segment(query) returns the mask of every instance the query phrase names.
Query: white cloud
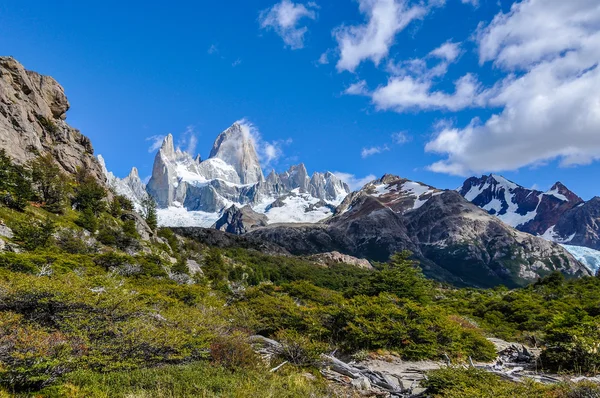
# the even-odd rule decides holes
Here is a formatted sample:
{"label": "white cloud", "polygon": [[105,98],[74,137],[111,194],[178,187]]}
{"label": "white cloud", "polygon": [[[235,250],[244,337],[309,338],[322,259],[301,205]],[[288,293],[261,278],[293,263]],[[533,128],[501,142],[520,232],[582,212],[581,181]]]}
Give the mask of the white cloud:
{"label": "white cloud", "polygon": [[232,63],[232,67],[235,67],[241,64],[242,62],[243,61],[239,58],[237,59]]}
{"label": "white cloud", "polygon": [[340,58],[337,64],[338,71],[354,71],[362,61],[369,59],[376,65],[388,55],[390,47],[394,44],[395,36],[414,20],[424,17],[427,12],[427,7],[422,5],[411,5],[408,0],[359,0],[359,11],[367,17],[366,24],[354,26],[342,26],[334,29],[334,36],[338,43]]}
{"label": "white cloud", "polygon": [[262,166],[264,170],[271,165],[276,164],[284,155],[283,147],[291,145],[292,141],[291,137],[285,140],[277,140],[269,142],[264,140],[258,128],[246,119],[242,119],[236,122],[242,127],[243,133],[248,135],[251,138]]}
{"label": "white cloud", "polygon": [[[462,51],[459,43],[448,41],[432,51],[425,58],[418,58],[397,62],[390,61],[386,67],[391,76],[386,85],[380,86],[373,91],[369,91],[365,81],[360,81],[350,86],[344,93],[351,95],[362,95],[370,97],[377,110],[392,110],[398,112],[404,112],[412,110],[424,110],[442,109],[455,111],[468,107],[479,106],[482,102],[481,98],[482,88],[474,75],[468,74],[456,81],[454,94],[433,89],[436,79],[445,75],[450,64],[457,61]],[[429,67],[431,63],[435,64]]]}
{"label": "white cloud", "polygon": [[318,60],[317,61],[318,64],[323,65],[329,64],[329,50],[321,54]]}
{"label": "white cloud", "polygon": [[151,153],[157,150],[161,147],[165,137],[164,135],[156,135],[148,137],[144,140],[149,141],[151,141],[151,144],[149,148],[148,147],[148,152]]}
{"label": "white cloud", "polygon": [[393,77],[389,79],[387,85],[378,87],[377,89],[369,94],[374,104],[378,110],[392,110],[398,112],[403,112],[418,109],[443,109],[455,111],[468,107],[473,106],[480,102],[480,96],[481,92],[480,85],[477,80],[473,75],[467,74],[455,82],[455,89],[454,93],[448,93],[441,91],[436,91],[432,90],[433,80],[415,78],[408,76]]}
{"label": "white cloud", "polygon": [[391,138],[393,143],[398,145],[402,145],[411,141],[413,139],[405,132],[397,132],[392,134]]}
{"label": "white cloud", "polygon": [[198,141],[197,137],[197,133],[194,126],[190,125],[186,127],[186,129],[181,135],[177,142],[177,148],[190,154],[191,155],[195,155],[195,153]]}
{"label": "white cloud", "polygon": [[367,147],[363,148],[361,152],[361,156],[362,158],[366,158],[373,155],[383,153],[381,152],[389,151],[390,148],[386,145],[382,145],[384,146]]}
{"label": "white cloud", "polygon": [[361,81],[351,84],[344,92],[345,94],[354,95],[368,95],[368,91],[367,84],[365,80],[361,80]]}
{"label": "white cloud", "polygon": [[341,172],[333,172],[334,175],[347,184],[352,191],[355,191],[360,189],[365,185],[370,182],[377,179],[376,175],[370,174],[361,178],[357,177],[353,174]]}
{"label": "white cloud", "polygon": [[318,7],[313,1],[306,4],[295,3],[289,0],[282,0],[282,1],[267,9],[261,11],[259,15],[259,21],[261,28],[274,30],[283,40],[286,46],[288,46],[292,49],[300,49],[304,47],[304,37],[308,29],[306,26],[299,27],[299,22],[304,18],[315,20]]}
{"label": "white cloud", "polygon": [[449,41],[437,48],[430,52],[430,55],[444,60],[448,62],[454,62],[458,58],[461,53],[460,43],[456,43]]}
{"label": "white cloud", "polygon": [[485,93],[484,99],[487,105],[503,109],[483,122],[474,120],[464,128],[450,127],[442,128],[426,146],[427,151],[443,154],[446,158],[430,166],[433,171],[462,175],[491,171],[495,172],[542,164],[555,159],[563,166],[587,164],[600,159],[600,69],[598,65],[600,58],[600,9],[597,0],[525,0],[513,5],[509,13],[497,15],[491,23],[478,31],[479,54],[481,63],[490,61],[510,74]]}
{"label": "white cloud", "polygon": [[479,5],[479,0],[462,0],[460,1],[464,4],[470,4],[474,6],[474,7],[478,7]]}

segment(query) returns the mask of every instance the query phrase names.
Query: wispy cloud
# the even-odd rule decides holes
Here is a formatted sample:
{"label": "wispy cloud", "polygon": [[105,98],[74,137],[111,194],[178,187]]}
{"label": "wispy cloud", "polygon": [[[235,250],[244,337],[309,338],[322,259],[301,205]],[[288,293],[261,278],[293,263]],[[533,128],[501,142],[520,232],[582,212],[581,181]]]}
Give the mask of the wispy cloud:
{"label": "wispy cloud", "polygon": [[409,136],[406,132],[396,132],[391,135],[392,141],[393,143],[398,145],[402,145],[411,141],[413,137]]}
{"label": "wispy cloud", "polygon": [[212,44],[207,51],[209,55],[210,54],[218,54],[219,52],[219,50],[217,46],[218,45]]}
{"label": "wispy cloud", "polygon": [[148,152],[151,153],[159,149],[161,146],[165,138],[165,135],[155,135],[148,137],[144,140],[149,141],[152,143],[148,149]]}
{"label": "wispy cloud", "polygon": [[370,174],[364,177],[358,177],[353,174],[341,172],[333,172],[338,178],[347,184],[352,191],[360,190],[363,186],[377,178],[374,174]]}
{"label": "wispy cloud", "polygon": [[239,58],[238,58],[232,63],[232,67],[236,67],[242,63],[242,60]]}
{"label": "wispy cloud", "polygon": [[260,12],[259,17],[259,22],[262,29],[273,30],[283,39],[285,45],[293,49],[300,49],[304,47],[304,37],[308,30],[307,26],[300,26],[300,21],[305,18],[315,20],[317,16],[316,11],[319,8],[315,2],[308,2],[307,4],[295,3],[289,0],[282,0],[282,1]]}
{"label": "wispy cloud", "polygon": [[195,155],[197,145],[198,141],[197,136],[197,131],[193,125],[189,125],[183,133],[177,143],[178,148],[190,154],[191,155]]}
{"label": "wispy cloud", "polygon": [[283,140],[265,141],[262,136],[259,130],[256,126],[246,119],[242,119],[236,122],[242,127],[242,131],[250,137],[253,143],[262,166],[265,169],[273,165],[277,164],[284,155],[284,148],[293,142],[291,138]]}
{"label": "wispy cloud", "polygon": [[379,154],[383,152],[391,150],[387,144],[382,146],[367,147],[363,148],[361,152],[361,156],[362,158],[366,158],[376,154]]}

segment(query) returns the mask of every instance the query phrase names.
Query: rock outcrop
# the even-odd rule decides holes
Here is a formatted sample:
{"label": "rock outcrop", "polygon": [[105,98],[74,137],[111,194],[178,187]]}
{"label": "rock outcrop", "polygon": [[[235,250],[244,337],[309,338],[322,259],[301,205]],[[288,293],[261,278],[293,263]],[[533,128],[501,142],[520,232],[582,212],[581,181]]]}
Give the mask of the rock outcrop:
{"label": "rock outcrop", "polygon": [[39,155],[50,154],[65,172],[75,174],[79,168],[84,169],[104,184],[105,180],[100,164],[93,155],[94,151],[88,138],[66,123],[66,115],[70,105],[62,87],[51,77],[27,70],[21,64],[11,57],[0,57],[0,146],[17,164],[23,164]]}
{"label": "rock outcrop", "polygon": [[267,217],[254,211],[249,205],[240,208],[233,206],[224,211],[222,216],[212,227],[218,230],[239,235],[246,233],[255,228],[267,225]]}
{"label": "rock outcrop", "polygon": [[356,267],[370,270],[374,268],[369,261],[365,259],[361,259],[335,251],[331,252],[323,253],[311,256],[311,259],[318,262],[326,265],[335,264],[339,264],[339,263],[356,266]]}

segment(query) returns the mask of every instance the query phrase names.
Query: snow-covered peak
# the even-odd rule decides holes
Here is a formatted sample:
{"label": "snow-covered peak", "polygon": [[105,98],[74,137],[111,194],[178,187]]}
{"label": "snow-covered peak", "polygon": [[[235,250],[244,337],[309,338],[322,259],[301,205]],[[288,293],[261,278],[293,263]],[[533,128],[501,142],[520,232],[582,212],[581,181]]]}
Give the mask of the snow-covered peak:
{"label": "snow-covered peak", "polygon": [[[367,195],[376,198],[378,202],[389,208],[395,212],[403,214],[409,211],[418,209],[422,206],[430,199],[435,196],[442,194],[444,191],[422,183],[410,180],[393,175],[387,174],[380,179],[375,180],[367,184],[359,191],[352,195],[356,198]],[[347,203],[352,200],[349,196],[341,206],[343,211],[344,206],[350,207],[352,203]]]}
{"label": "snow-covered peak", "polygon": [[546,195],[552,196],[564,202],[570,202],[577,203],[582,202],[582,199],[575,194],[571,191],[564,185],[560,182],[556,182],[545,194]]}
{"label": "snow-covered peak", "polygon": [[265,180],[254,144],[254,140],[252,136],[252,127],[242,122],[237,122],[217,136],[213,146],[209,158],[218,158],[222,160],[227,164],[231,165],[237,171],[241,184],[252,184]]}
{"label": "snow-covered peak", "polygon": [[133,167],[128,176],[122,179],[116,177],[113,173],[108,171],[104,158],[100,155],[97,156],[105,176],[106,177],[108,186],[118,195],[122,195],[130,199],[133,203],[136,209],[141,209],[141,202],[148,196],[145,185],[141,180],[137,168]]}

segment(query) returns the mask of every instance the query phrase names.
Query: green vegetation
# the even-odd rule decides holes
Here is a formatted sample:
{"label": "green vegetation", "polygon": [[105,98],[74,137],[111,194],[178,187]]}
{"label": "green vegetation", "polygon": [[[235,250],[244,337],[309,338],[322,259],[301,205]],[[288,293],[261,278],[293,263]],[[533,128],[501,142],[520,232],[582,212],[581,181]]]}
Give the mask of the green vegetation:
{"label": "green vegetation", "polygon": [[[324,266],[303,258],[268,255],[240,248],[223,250],[176,236],[170,229],[160,229],[149,239],[143,240],[136,224],[140,222],[129,199],[111,194],[83,171],[73,178],[64,175],[50,157],[38,157],[26,167],[15,166],[0,152],[0,194],[13,198],[0,204],[0,219],[15,231],[9,243],[22,252],[0,252],[0,397],[7,394],[53,397],[192,396],[224,396],[323,397],[333,395],[316,370],[321,353],[334,351],[358,357],[379,350],[399,355],[407,360],[452,358],[454,363],[493,360],[496,354],[488,336],[528,342],[544,348],[540,367],[570,372],[595,372],[600,364],[598,350],[600,315],[600,278],[567,281],[559,274],[552,274],[525,289],[453,289],[427,280],[408,253],[399,253],[370,271],[343,264]],[[546,387],[534,384],[516,385],[474,370],[448,368],[432,373],[428,383],[432,392],[441,396],[520,396],[567,397],[559,394],[587,386]],[[281,342],[282,348],[271,363],[258,356],[248,342],[248,337],[257,333]],[[156,204],[150,200],[145,204],[143,217],[156,229]],[[269,368],[284,361],[290,363],[274,374]]]}
{"label": "green vegetation", "polygon": [[474,397],[483,398],[512,398],[517,397],[540,398],[583,398],[600,396],[600,386],[594,383],[587,382],[568,384],[545,385],[531,381],[520,383],[515,383],[502,379],[498,376],[485,371],[472,368],[454,367],[448,367],[427,373],[429,378],[423,383],[433,397],[456,398]]}
{"label": "green vegetation", "polygon": [[438,302],[450,311],[458,313],[478,325],[492,335],[512,341],[519,341],[544,348],[540,365],[545,368],[560,371],[571,371],[589,373],[595,373],[600,367],[599,343],[600,337],[600,277],[591,277],[566,281],[562,274],[556,272],[523,289],[511,290],[502,287],[488,290],[466,289],[446,289]]}

